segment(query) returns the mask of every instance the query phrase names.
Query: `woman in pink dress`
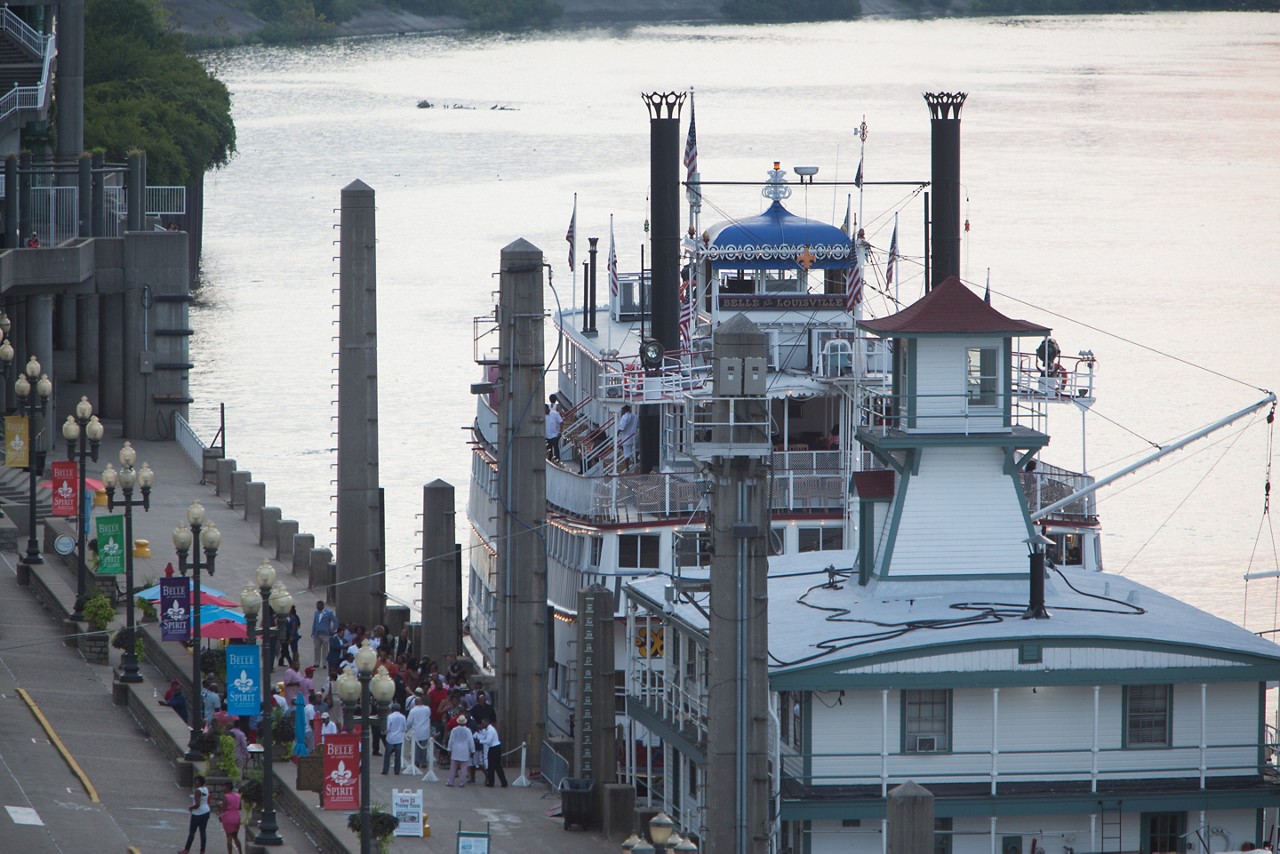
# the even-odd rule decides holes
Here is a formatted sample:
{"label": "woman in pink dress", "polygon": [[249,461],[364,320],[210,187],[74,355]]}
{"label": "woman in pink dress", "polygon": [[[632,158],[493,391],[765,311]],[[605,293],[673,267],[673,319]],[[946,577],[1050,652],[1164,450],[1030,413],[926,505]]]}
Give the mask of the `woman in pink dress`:
{"label": "woman in pink dress", "polygon": [[220,814],[220,820],[227,838],[227,854],[232,854],[233,842],[236,851],[243,853],[241,842],[239,838],[241,823],[241,797],[234,789],[225,793],[223,801],[223,808]]}

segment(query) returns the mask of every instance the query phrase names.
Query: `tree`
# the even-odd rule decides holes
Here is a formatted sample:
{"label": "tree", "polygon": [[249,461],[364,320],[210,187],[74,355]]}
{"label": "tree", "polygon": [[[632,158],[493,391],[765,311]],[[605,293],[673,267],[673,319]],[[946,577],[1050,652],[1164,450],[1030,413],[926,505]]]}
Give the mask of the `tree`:
{"label": "tree", "polygon": [[231,114],[230,95],[225,85],[208,73],[200,61],[186,54],[180,38],[166,30],[157,0],[89,0],[85,12],[85,104],[84,127],[86,149],[102,148],[110,159],[122,160],[129,149],[140,148],[147,152],[148,184],[189,185],[200,182],[205,171],[226,165],[235,151],[235,129]]}

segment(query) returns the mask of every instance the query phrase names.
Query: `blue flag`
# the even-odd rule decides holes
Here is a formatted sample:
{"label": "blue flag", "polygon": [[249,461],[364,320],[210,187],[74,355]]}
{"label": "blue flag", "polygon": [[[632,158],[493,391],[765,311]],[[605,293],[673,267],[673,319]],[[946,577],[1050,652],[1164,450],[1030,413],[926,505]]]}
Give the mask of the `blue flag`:
{"label": "blue flag", "polygon": [[226,647],[226,689],[228,714],[252,716],[261,714],[262,705],[260,648],[253,644],[234,644]]}

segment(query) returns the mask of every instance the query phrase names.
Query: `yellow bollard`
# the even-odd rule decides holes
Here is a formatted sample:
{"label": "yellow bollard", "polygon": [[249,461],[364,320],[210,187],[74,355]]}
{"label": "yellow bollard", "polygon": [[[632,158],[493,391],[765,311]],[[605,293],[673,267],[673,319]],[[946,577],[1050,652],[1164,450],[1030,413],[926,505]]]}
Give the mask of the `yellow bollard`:
{"label": "yellow bollard", "polygon": [[107,497],[105,489],[99,489],[94,491],[93,502],[94,506],[106,507],[108,504]]}
{"label": "yellow bollard", "polygon": [[134,554],[134,558],[149,558],[153,555],[151,553],[149,540],[145,539],[135,539]]}

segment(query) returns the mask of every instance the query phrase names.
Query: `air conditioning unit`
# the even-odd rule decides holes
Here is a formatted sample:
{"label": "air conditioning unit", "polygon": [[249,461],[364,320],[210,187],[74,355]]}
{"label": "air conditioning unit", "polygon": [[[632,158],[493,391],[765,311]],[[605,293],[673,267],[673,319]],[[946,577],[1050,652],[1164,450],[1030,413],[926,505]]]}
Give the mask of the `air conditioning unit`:
{"label": "air conditioning unit", "polygon": [[938,751],[937,736],[916,736],[915,745],[915,753],[930,753]]}

